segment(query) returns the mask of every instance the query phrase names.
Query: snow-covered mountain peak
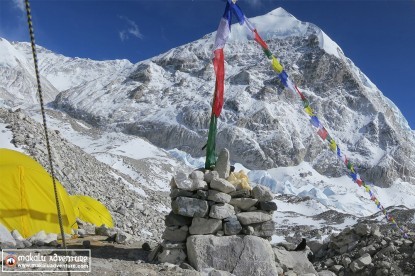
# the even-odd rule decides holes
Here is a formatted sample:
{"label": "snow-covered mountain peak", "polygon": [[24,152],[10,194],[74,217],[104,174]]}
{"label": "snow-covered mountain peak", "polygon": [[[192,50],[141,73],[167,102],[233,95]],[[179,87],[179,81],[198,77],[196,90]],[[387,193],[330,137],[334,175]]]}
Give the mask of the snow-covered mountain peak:
{"label": "snow-covered mountain peak", "polygon": [[[318,38],[320,48],[324,50],[329,54],[339,57],[344,54],[343,53],[340,47],[319,28],[313,24],[301,21],[285,10],[280,7],[273,10],[266,14],[252,18],[250,21],[255,26],[262,38],[266,40],[277,39],[282,39],[287,37],[302,36],[306,36],[314,33]],[[248,32],[246,27],[235,23],[232,27],[232,31],[230,37],[230,42],[241,41],[247,40],[247,37],[252,36]]]}

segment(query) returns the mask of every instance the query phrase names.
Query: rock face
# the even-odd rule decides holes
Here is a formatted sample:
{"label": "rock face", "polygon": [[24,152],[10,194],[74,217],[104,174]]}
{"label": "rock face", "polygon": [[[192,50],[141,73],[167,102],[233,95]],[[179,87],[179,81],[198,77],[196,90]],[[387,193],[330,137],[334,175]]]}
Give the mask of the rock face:
{"label": "rock face", "polygon": [[[299,21],[282,9],[278,9],[252,20],[271,49],[282,61],[287,72],[303,91],[330,132],[345,152],[349,152],[353,163],[360,165],[360,173],[365,180],[388,187],[397,177],[410,182],[415,175],[415,165],[411,162],[415,146],[415,138],[402,114],[356,66],[342,53],[341,49],[313,24]],[[103,127],[114,127],[126,133],[145,137],[157,146],[170,149],[185,145],[190,154],[196,156],[201,155],[200,146],[204,144],[209,123],[214,75],[210,55],[215,34],[208,34],[201,39],[176,48],[158,56],[121,70],[116,70],[102,78],[94,78],[88,82],[78,82],[59,94],[55,101],[55,106],[78,118],[83,118],[93,125]],[[296,165],[303,161],[309,161],[321,173],[330,177],[342,174],[335,156],[326,157],[327,151],[310,126],[308,116],[303,112],[298,100],[285,90],[262,56],[260,47],[251,41],[230,38],[226,46],[226,61],[233,70],[227,71],[229,82],[226,92],[221,130],[218,134],[217,144],[218,148],[227,148],[234,161],[252,169],[263,169],[275,167]],[[62,64],[51,64],[47,66],[49,75]],[[79,75],[74,66],[65,75]],[[275,24],[275,29],[268,27],[269,19]],[[235,26],[233,32],[241,32],[240,26]],[[334,51],[328,51],[321,45],[328,45]],[[283,29],[283,25],[300,27]],[[109,101],[117,104],[103,107]],[[7,79],[14,80],[14,74]],[[285,24],[289,19],[292,24]]]}
{"label": "rock face", "polygon": [[274,255],[270,245],[267,241],[257,237],[249,236],[238,236],[218,237],[209,235],[207,236],[191,236],[187,241],[186,245],[190,264],[199,271],[209,267],[230,272],[236,275],[246,276],[257,275],[266,275],[273,276],[278,274],[275,266]]}

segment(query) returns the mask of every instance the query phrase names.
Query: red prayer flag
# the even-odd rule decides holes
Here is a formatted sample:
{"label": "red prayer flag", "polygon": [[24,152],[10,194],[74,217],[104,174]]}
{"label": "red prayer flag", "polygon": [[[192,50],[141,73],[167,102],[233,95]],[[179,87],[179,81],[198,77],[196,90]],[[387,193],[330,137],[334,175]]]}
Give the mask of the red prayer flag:
{"label": "red prayer flag", "polygon": [[325,140],[328,134],[327,130],[323,127],[319,129],[317,133],[323,140]]}
{"label": "red prayer flag", "polygon": [[255,38],[254,38],[256,42],[257,42],[263,47],[261,48],[268,49],[268,47],[266,43],[262,39],[257,32],[257,30],[254,30]]}
{"label": "red prayer flag", "polygon": [[219,117],[224,103],[224,55],[223,48],[219,48],[221,49],[216,49],[214,52],[214,56],[213,63],[216,76],[215,91],[214,97],[213,110],[212,110],[216,117]]}

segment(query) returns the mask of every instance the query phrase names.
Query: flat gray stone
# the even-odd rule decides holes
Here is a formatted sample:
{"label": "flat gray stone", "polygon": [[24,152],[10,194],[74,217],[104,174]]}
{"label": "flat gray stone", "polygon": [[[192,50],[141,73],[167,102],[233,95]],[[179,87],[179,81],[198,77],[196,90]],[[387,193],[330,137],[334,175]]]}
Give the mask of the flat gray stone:
{"label": "flat gray stone", "polygon": [[252,207],[253,206],[258,202],[258,199],[248,198],[232,198],[229,203],[230,204],[240,209],[245,211]]}
{"label": "flat gray stone", "polygon": [[234,185],[224,179],[218,178],[214,178],[210,183],[210,188],[216,190],[220,191],[224,193],[229,193],[235,191],[236,189]]}
{"label": "flat gray stone", "polygon": [[189,217],[204,217],[208,214],[209,208],[207,201],[193,198],[182,197],[178,197],[173,201],[172,202],[172,209],[175,214],[177,214]]}
{"label": "flat gray stone", "polygon": [[198,190],[208,190],[208,186],[207,182],[203,181],[205,180],[198,179],[194,179],[193,181],[192,179],[192,187],[193,191]]}
{"label": "flat gray stone", "polygon": [[215,190],[209,190],[208,193],[208,198],[206,199],[219,203],[229,203],[231,199],[231,196],[225,193]]}
{"label": "flat gray stone", "polygon": [[363,269],[365,266],[369,265],[372,261],[370,254],[367,253],[365,254],[351,263],[350,265],[350,269],[354,272],[356,272]]}
{"label": "flat gray stone", "polygon": [[270,220],[265,222],[251,225],[254,229],[253,235],[261,237],[270,237],[275,234],[275,222],[272,220]]}
{"label": "flat gray stone", "polygon": [[212,268],[229,272],[239,276],[249,276],[256,275],[273,276],[277,275],[274,258],[274,254],[268,241],[254,236],[225,236],[219,237],[211,235],[195,235],[188,238],[186,244],[189,263],[198,271],[202,271],[208,268]]}
{"label": "flat gray stone", "polygon": [[215,178],[219,178],[219,175],[217,171],[207,171],[204,175],[204,181],[208,182],[206,183],[211,183],[211,181]]}
{"label": "flat gray stone", "polygon": [[303,275],[309,273],[314,273],[314,275],[318,275],[317,271],[314,268],[312,264],[308,259],[305,252],[301,251],[289,251],[277,248],[273,248],[275,255],[275,259],[276,265],[282,267],[285,271],[292,270],[299,275]]}
{"label": "flat gray stone", "polygon": [[230,168],[229,151],[225,148],[221,150],[218,157],[214,171],[217,171],[220,178],[227,179],[225,178],[229,177],[230,172]]}
{"label": "flat gray stone", "polygon": [[256,223],[260,223],[271,220],[272,218],[273,217],[269,214],[262,211],[255,211],[251,212],[246,212],[240,213],[236,215],[238,219],[242,225],[248,225]]}
{"label": "flat gray stone", "polygon": [[214,234],[218,231],[222,229],[222,220],[218,219],[214,219],[196,218],[197,217],[193,218],[192,224],[189,229],[189,233],[192,235],[199,235]]}
{"label": "flat gray stone", "polygon": [[190,178],[194,180],[200,179],[198,180],[204,180],[204,173],[202,171],[197,170],[193,171],[190,175]]}
{"label": "flat gray stone", "polygon": [[[175,188],[187,191],[194,191],[203,189],[207,190],[208,186],[206,182],[195,171],[191,174],[192,176],[194,172],[194,179],[189,178],[187,174],[182,171],[180,171],[176,173],[171,182],[171,188],[175,190]],[[202,172],[199,173],[203,174]]]}
{"label": "flat gray stone", "polygon": [[269,211],[276,211],[277,209],[277,204],[275,202],[271,201],[264,201],[266,202],[261,201],[259,204],[259,208],[260,210]]}
{"label": "flat gray stone", "polygon": [[263,202],[272,200],[274,196],[270,189],[269,188],[259,184],[253,188],[252,193],[253,197]]}
{"label": "flat gray stone", "polygon": [[181,170],[177,172],[176,173],[173,177],[170,183],[170,185],[172,189],[176,188],[184,190],[190,190],[190,188],[192,185],[192,181],[184,171]]}
{"label": "flat gray stone", "polygon": [[193,218],[180,215],[175,214],[171,211],[168,215],[165,216],[165,225],[168,226],[180,226],[189,225],[192,223],[192,219]]}
{"label": "flat gray stone", "polygon": [[193,192],[179,189],[177,188],[172,188],[171,191],[170,196],[173,200],[174,199],[178,197],[193,197]]}
{"label": "flat gray stone", "polygon": [[209,217],[219,219],[224,219],[229,217],[235,214],[234,208],[232,205],[225,203],[219,203],[221,204],[216,204],[212,206],[209,215]]}
{"label": "flat gray stone", "polygon": [[185,242],[188,235],[188,231],[182,228],[172,229],[174,228],[167,227],[164,232],[162,236],[163,239],[166,240],[174,242]]}
{"label": "flat gray stone", "polygon": [[232,192],[230,192],[229,195],[231,195],[232,198],[247,198],[251,196],[251,192],[250,190],[242,189],[243,190],[239,190]]}
{"label": "flat gray stone", "polygon": [[236,235],[240,233],[242,229],[242,227],[239,221],[236,216],[232,216],[225,219],[224,220],[223,226],[224,230],[224,234],[228,236],[231,235]]}
{"label": "flat gray stone", "polygon": [[120,231],[116,234],[115,238],[115,242],[121,244],[123,244],[129,241],[132,237],[130,234]]}

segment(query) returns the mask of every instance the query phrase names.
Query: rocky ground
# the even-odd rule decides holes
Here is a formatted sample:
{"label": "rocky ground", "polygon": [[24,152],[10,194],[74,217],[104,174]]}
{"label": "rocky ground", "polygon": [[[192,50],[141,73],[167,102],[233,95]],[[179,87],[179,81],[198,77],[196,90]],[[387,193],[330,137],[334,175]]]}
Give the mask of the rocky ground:
{"label": "rocky ground", "polygon": [[[164,206],[170,206],[170,198],[168,194],[150,189],[128,176],[99,161],[94,157],[63,138],[58,131],[50,131],[49,135],[55,167],[56,178],[60,181],[70,194],[81,194],[90,196],[100,201],[109,209],[117,226],[127,233],[137,237],[156,241],[160,239],[164,225]],[[47,169],[49,165],[45,140],[42,126],[22,111],[11,111],[0,108],[0,122],[7,124],[7,128],[11,130],[13,134],[12,143],[16,146],[22,148]],[[147,196],[132,191],[128,183],[143,190]],[[98,130],[89,130],[89,135],[98,135]],[[147,173],[143,170],[143,175]],[[143,228],[147,231],[142,232]]]}
{"label": "rocky ground", "polygon": [[[94,235],[81,237],[68,241],[68,248],[92,248],[92,275],[230,275],[223,272],[197,272],[187,265],[181,267],[165,263],[150,263],[148,259],[149,251],[155,247],[156,243],[161,241],[161,236],[165,228],[164,217],[168,212],[159,211],[153,206],[170,206],[170,194],[149,189],[130,177],[114,170],[64,139],[58,131],[51,131],[50,136],[51,142],[55,145],[53,150],[57,176],[71,194],[80,193],[95,197],[106,205],[113,216],[119,230],[131,236],[131,240],[124,243],[117,243],[113,241],[106,241],[107,237]],[[399,232],[393,230],[391,224],[386,224],[382,214],[378,214],[364,218],[355,218],[358,224],[350,227],[339,233],[338,228],[331,226],[323,226],[317,229],[307,225],[285,226],[281,223],[276,230],[277,235],[283,236],[288,243],[273,245],[273,250],[293,250],[302,238],[307,238],[309,248],[314,252],[313,267],[321,275],[414,275],[415,251],[414,239],[415,219],[415,211],[400,207],[387,209],[411,234],[409,239],[403,239]],[[12,143],[22,148],[47,168],[47,155],[41,126],[23,112],[0,109],[0,122],[6,124],[13,134]],[[328,211],[312,217],[317,220],[324,219],[327,223],[340,225],[351,216],[333,211]],[[290,260],[284,260],[279,265],[286,275],[303,275]],[[145,191],[146,197],[132,191],[122,178]],[[291,203],[306,200],[306,198],[288,197],[282,196],[278,199]],[[152,235],[144,234],[141,229],[150,229]],[[87,135],[99,134],[93,127]],[[144,174],[146,168],[142,167]],[[118,174],[119,178],[113,176]]]}
{"label": "rocky ground", "polygon": [[[303,256],[305,253],[293,251],[297,244],[284,242],[273,246],[276,257],[276,265],[281,268],[278,275],[309,275],[327,276],[338,275],[369,275],[390,276],[414,275],[415,251],[415,240],[414,236],[404,240],[400,234],[387,225],[367,221],[360,223],[337,234],[331,235],[324,243],[313,241],[307,241],[310,250],[315,254],[309,258],[313,261],[314,273],[309,274],[313,269],[287,255],[287,251],[294,256]],[[67,240],[67,249],[82,249],[87,248],[91,249],[92,261],[91,275],[187,275],[191,276],[208,275],[220,275],[225,276],[234,275],[222,271],[208,270],[200,272],[196,271],[186,263],[179,266],[166,263],[156,263],[147,261],[150,253],[156,246],[155,242],[130,241],[123,244],[119,244],[113,240],[109,241],[108,236],[98,235],[87,235],[83,238],[77,237]],[[395,212],[396,218],[400,214],[404,216],[413,216],[413,212]],[[51,246],[39,246],[35,248],[51,248]],[[42,275],[55,275],[55,273],[46,273]]]}

